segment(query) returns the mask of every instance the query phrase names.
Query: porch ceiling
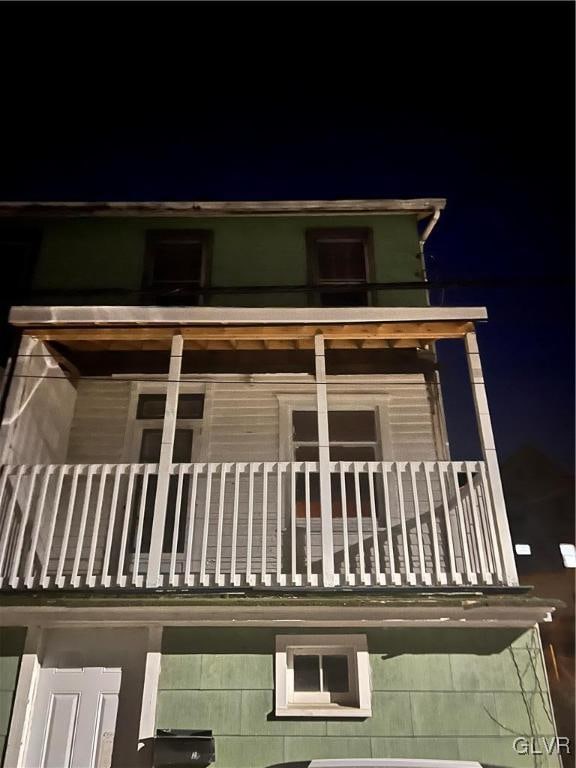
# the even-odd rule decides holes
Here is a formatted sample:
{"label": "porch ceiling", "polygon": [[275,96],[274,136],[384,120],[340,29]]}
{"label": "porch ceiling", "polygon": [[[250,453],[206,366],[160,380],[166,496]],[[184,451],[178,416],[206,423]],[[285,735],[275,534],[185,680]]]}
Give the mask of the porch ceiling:
{"label": "porch ceiling", "polygon": [[327,349],[423,348],[435,340],[461,338],[475,329],[472,322],[459,320],[428,322],[408,322],[288,325],[208,326],[176,326],[72,328],[56,327],[34,327],[25,329],[25,333],[47,342],[57,342],[69,349],[80,351],[150,351],[170,349],[171,341],[175,334],[181,334],[184,340],[184,346],[188,351],[199,350],[301,350],[314,348],[314,336],[323,334]]}

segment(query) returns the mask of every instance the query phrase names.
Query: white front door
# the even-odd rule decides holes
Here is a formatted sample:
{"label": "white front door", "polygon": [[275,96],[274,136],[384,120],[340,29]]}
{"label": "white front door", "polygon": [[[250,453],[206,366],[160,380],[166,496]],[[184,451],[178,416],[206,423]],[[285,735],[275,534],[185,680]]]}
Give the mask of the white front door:
{"label": "white front door", "polygon": [[121,678],[121,668],[88,667],[75,669],[44,668],[40,670],[25,766],[29,768],[111,768],[112,755]]}

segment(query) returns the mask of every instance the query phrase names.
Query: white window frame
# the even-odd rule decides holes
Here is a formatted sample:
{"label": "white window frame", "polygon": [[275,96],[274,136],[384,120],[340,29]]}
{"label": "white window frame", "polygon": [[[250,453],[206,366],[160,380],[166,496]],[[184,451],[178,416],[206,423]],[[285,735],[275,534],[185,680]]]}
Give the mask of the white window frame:
{"label": "white window frame", "polygon": [[[146,394],[166,394],[167,384],[160,382],[150,382],[138,381],[131,384],[123,452],[124,461],[128,463],[139,463],[139,456],[143,430],[148,429],[162,429],[163,419],[137,419],[137,411],[139,396]],[[205,450],[205,433],[203,426],[206,419],[207,393],[207,388],[205,384],[187,383],[183,380],[180,385],[179,394],[204,394],[204,414],[202,419],[176,419],[176,428],[193,430],[191,462],[199,462],[204,460]]]}
{"label": "white window frame", "polygon": [[[372,713],[370,667],[367,640],[366,636],[361,634],[339,635],[277,635],[275,657],[275,714],[279,717],[330,717],[347,718],[370,717]],[[303,654],[346,655],[348,659],[350,694],[356,700],[354,704],[330,702],[326,692],[294,692],[293,658],[296,653]],[[339,694],[343,701],[345,696]]]}
{"label": "white window frame", "polygon": [[[389,419],[389,405],[390,395],[362,394],[334,394],[328,391],[328,411],[343,410],[371,410],[375,412],[378,450],[375,460],[391,460],[392,450],[392,440]],[[294,443],[292,437],[292,412],[302,410],[317,411],[317,402],[315,393],[292,395],[276,395],[279,403],[279,455],[281,461],[294,461]]]}

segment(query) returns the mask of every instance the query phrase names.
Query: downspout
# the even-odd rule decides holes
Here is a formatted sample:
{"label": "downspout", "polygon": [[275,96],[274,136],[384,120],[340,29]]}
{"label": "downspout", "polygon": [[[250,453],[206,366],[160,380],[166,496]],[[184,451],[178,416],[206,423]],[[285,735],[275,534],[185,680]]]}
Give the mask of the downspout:
{"label": "downspout", "polygon": [[434,207],[434,212],[429,222],[420,238],[420,247],[422,251],[425,243],[435,226],[439,218],[442,210],[438,207]]}

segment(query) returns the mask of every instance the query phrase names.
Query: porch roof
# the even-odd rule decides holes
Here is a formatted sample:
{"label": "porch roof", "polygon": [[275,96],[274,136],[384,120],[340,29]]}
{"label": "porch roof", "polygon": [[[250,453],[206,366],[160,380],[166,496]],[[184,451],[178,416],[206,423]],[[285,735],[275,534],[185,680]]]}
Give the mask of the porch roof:
{"label": "porch roof", "polygon": [[334,308],[322,307],[220,307],[216,306],[200,307],[112,306],[16,306],[10,310],[9,320],[12,325],[21,327],[68,326],[88,327],[93,326],[192,326],[204,325],[225,326],[260,325],[359,324],[371,323],[479,321],[488,319],[486,307],[367,307]]}

